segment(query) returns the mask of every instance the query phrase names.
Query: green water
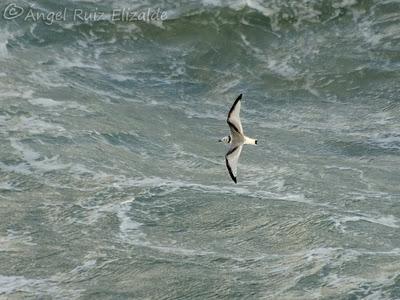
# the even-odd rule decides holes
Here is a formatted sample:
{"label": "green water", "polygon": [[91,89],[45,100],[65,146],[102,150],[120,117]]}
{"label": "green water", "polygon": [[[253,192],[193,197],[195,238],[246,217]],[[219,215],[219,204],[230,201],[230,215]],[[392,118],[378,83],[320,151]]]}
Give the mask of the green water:
{"label": "green water", "polygon": [[[63,10],[108,11],[125,7],[138,11],[159,8],[167,14],[167,20],[151,22],[112,22],[105,20],[82,22],[69,19],[48,24],[20,18],[4,20],[5,5],[1,4],[0,31],[0,299],[400,299],[400,112],[398,83],[400,76],[400,7],[398,1],[248,1],[188,2],[68,1],[41,0],[32,4],[14,2],[25,9],[46,13]],[[241,116],[245,133],[258,140],[258,145],[244,147],[238,166],[238,185],[232,183],[223,161],[227,149],[216,141],[229,132],[225,117],[235,97],[241,92],[243,96]]]}

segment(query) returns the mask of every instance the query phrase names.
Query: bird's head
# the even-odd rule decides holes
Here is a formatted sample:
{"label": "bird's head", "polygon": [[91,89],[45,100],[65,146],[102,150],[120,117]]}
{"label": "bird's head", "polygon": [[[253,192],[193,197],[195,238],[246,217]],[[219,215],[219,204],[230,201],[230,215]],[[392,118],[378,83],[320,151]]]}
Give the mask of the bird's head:
{"label": "bird's head", "polygon": [[222,138],[218,141],[220,142],[224,142],[222,143],[229,144],[231,141],[231,136],[226,136]]}

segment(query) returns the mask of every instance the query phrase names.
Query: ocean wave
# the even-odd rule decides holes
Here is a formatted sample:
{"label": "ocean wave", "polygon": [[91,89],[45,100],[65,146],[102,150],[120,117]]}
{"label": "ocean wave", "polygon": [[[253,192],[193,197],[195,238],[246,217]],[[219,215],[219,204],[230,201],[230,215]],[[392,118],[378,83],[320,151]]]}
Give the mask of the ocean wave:
{"label": "ocean wave", "polygon": [[77,290],[70,289],[66,289],[62,288],[56,278],[50,279],[43,279],[29,278],[22,276],[8,276],[0,275],[0,295],[4,295],[8,296],[23,293],[29,295],[33,297],[53,297],[61,299],[74,299],[79,296],[81,291]]}
{"label": "ocean wave", "polygon": [[400,150],[400,135],[396,133],[381,133],[374,136],[376,137],[371,138],[368,140],[369,144],[380,148],[397,151],[395,150]]}
{"label": "ocean wave", "polygon": [[[154,9],[159,8],[166,12],[168,17],[164,23],[181,21],[188,22],[203,22],[208,19],[222,21],[226,23],[237,22],[241,24],[256,26],[267,24],[274,30],[280,30],[288,26],[297,29],[308,24],[321,24],[349,16],[358,19],[369,16],[371,12],[376,16],[385,15],[388,22],[395,20],[395,16],[390,16],[387,7],[397,6],[395,1],[386,1],[382,3],[375,1],[365,3],[355,0],[345,0],[341,1],[329,0],[320,1],[316,0],[287,1],[283,0],[267,2],[260,0],[252,0],[188,1],[182,5],[166,1],[148,1],[143,2],[95,1],[87,3],[80,1],[67,2],[62,5],[58,3],[48,3],[44,2],[27,5],[21,1],[21,6],[26,10],[32,8],[40,12],[48,13],[53,10],[66,7],[83,9],[89,12],[96,10],[110,14],[112,10],[124,8],[134,11],[141,11],[149,8]],[[115,23],[94,20],[89,22],[63,23],[56,24],[71,29],[71,24],[77,30],[88,28],[86,25],[104,27],[104,22],[115,29]],[[123,23],[116,23],[122,29],[126,29]],[[143,27],[139,21],[133,24]],[[158,22],[152,24],[159,26]],[[216,25],[209,22],[210,26]]]}

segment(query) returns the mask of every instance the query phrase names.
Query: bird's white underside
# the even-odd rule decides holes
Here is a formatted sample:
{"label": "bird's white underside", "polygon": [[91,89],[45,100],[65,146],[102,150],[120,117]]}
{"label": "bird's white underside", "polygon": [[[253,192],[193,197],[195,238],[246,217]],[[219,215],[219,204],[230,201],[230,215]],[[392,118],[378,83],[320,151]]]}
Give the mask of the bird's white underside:
{"label": "bird's white underside", "polygon": [[240,118],[241,98],[241,94],[236,100],[231,109],[228,115],[227,121],[230,128],[231,138],[230,148],[226,154],[226,164],[232,178],[236,184],[237,170],[237,166],[240,155],[244,144],[256,144],[256,140],[245,136],[243,132],[243,129]]}

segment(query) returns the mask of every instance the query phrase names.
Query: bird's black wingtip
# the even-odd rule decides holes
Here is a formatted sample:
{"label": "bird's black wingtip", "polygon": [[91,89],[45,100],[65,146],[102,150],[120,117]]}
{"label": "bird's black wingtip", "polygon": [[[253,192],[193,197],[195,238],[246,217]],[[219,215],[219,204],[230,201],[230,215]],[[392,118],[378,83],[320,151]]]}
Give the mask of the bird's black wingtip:
{"label": "bird's black wingtip", "polygon": [[[237,179],[235,175],[234,177],[234,175],[227,159],[228,158],[225,158],[226,164],[229,174],[231,178],[235,183],[236,185],[237,183]],[[232,149],[234,150],[237,148]]]}
{"label": "bird's black wingtip", "polygon": [[235,100],[228,114],[228,119],[227,119],[229,122],[229,119],[231,115],[231,114],[235,108],[237,104],[241,99],[242,98],[242,94],[240,94]]}

